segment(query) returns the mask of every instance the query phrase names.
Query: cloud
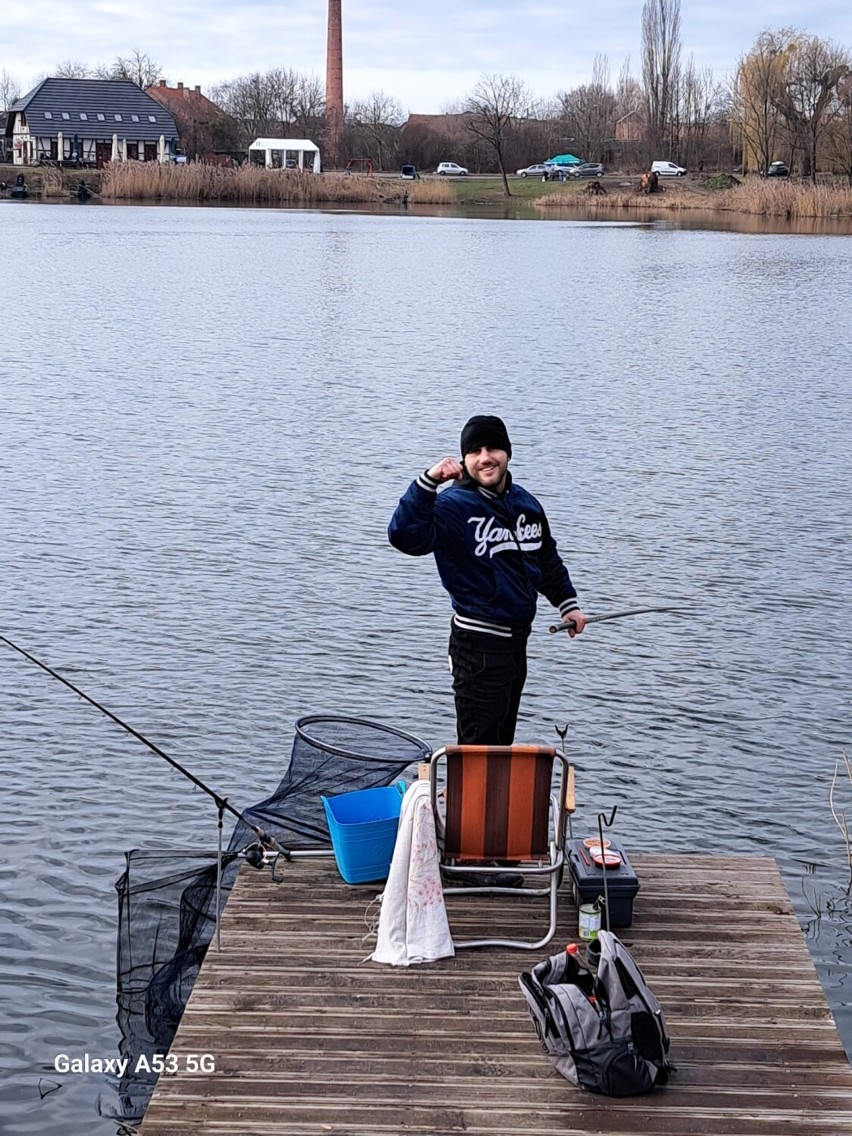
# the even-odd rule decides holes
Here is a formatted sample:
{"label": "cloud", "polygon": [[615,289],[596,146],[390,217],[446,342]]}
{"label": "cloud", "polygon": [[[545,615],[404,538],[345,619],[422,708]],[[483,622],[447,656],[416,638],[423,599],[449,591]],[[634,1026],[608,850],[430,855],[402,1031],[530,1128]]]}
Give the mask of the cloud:
{"label": "cloud", "polygon": [[[345,94],[348,102],[381,89],[412,111],[433,112],[462,97],[483,71],[517,74],[544,98],[588,80],[596,54],[607,55],[614,78],[629,54],[634,74],[641,69],[639,0],[604,0],[594,5],[564,4],[541,0],[526,5],[514,0],[437,0],[427,5],[406,5],[385,0],[343,0]],[[208,88],[213,82],[282,65],[323,76],[325,67],[326,8],[324,0],[177,0],[97,0],[89,5],[71,6],[64,0],[31,0],[25,5],[4,5],[4,48],[0,63],[25,85],[66,59],[106,63],[137,48],[161,62],[167,79]],[[719,79],[732,70],[763,28],[790,24],[852,47],[852,5],[832,2],[812,4],[804,14],[799,0],[753,0],[753,4],[683,2],[681,16],[684,58],[694,54],[699,64],[711,66]]]}

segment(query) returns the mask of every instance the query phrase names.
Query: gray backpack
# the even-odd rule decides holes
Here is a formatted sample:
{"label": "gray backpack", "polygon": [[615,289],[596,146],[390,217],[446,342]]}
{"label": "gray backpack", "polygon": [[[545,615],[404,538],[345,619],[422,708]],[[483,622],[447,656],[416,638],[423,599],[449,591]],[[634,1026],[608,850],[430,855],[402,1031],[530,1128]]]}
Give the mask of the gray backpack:
{"label": "gray backpack", "polygon": [[640,1094],[666,1084],[674,1068],[667,1056],[670,1044],[662,1008],[627,949],[613,933],[602,930],[586,951],[589,968],[565,951],[535,966],[531,972],[520,974],[519,981],[544,1051],[560,1075],[588,1091],[618,1097]]}

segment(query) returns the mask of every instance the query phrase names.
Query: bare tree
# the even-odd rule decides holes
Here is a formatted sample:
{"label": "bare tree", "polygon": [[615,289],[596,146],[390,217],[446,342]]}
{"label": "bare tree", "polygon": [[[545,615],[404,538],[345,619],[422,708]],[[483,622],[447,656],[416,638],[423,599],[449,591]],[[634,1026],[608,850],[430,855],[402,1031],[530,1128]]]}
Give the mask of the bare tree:
{"label": "bare tree", "polygon": [[257,72],[213,86],[210,97],[240,124],[242,141],[245,146],[256,137],[276,135],[282,127],[278,97],[281,91],[276,91],[274,83],[269,81],[268,75]]}
{"label": "bare tree", "polygon": [[15,101],[20,98],[22,93],[20,84],[14,76],[13,77],[5,67],[0,70],[0,111],[8,111]]}
{"label": "bare tree", "polygon": [[55,67],[52,73],[52,77],[71,79],[82,79],[94,77],[94,69],[86,63],[69,59],[62,62]]}
{"label": "bare tree", "polygon": [[788,56],[796,33],[789,29],[761,32],[749,53],[739,60],[731,94],[732,122],[738,133],[743,153],[743,167],[746,172],[755,166],[765,172],[774,158],[782,139],[786,136],[783,117],[779,109],[780,95],[788,65]]}
{"label": "bare tree", "polygon": [[802,145],[803,153],[803,173],[815,182],[820,145],[839,106],[838,85],[850,69],[850,57],[847,51],[831,41],[806,35],[797,39],[789,56],[789,66],[777,95],[777,107]]}
{"label": "bare tree", "polygon": [[797,154],[801,154],[802,173],[815,180],[820,151],[843,109],[841,85],[850,68],[850,52],[832,42],[789,28],[762,31],[749,53],[740,61],[735,82],[733,103],[737,127],[743,139],[745,163],[749,154],[756,156],[762,170],[767,168],[782,146],[791,169]]}
{"label": "bare tree", "polygon": [[565,136],[575,139],[573,146],[587,161],[605,161],[609,144],[613,137],[616,117],[616,97],[611,88],[608,61],[604,54],[595,57],[591,82],[559,96],[560,112]]}
{"label": "bare tree", "polygon": [[371,159],[380,170],[386,168],[391,159],[396,159],[399,133],[404,119],[402,108],[398,102],[384,92],[378,91],[370,94],[366,99],[356,101],[350,110],[348,126],[352,139],[363,152],[362,156]]}
{"label": "bare tree", "polygon": [[626,169],[647,168],[651,159],[647,133],[646,114],[643,87],[631,71],[631,64],[629,55],[623,62],[615,87],[612,134],[616,161]]}
{"label": "bare tree", "polygon": [[315,75],[299,74],[293,96],[292,121],[298,126],[301,136],[309,138],[321,130],[325,111],[325,83]]}
{"label": "bare tree", "polygon": [[641,84],[632,74],[630,66],[630,57],[628,56],[622,65],[614,92],[616,105],[615,110],[618,118],[641,109],[643,100],[643,94]]}
{"label": "bare tree", "polygon": [[519,119],[529,117],[533,108],[533,98],[525,83],[517,77],[497,74],[483,74],[464,101],[463,110],[467,117],[466,125],[469,132],[488,146],[494,153],[503,182],[505,196],[511,196],[507,177],[506,162],[507,146]]}
{"label": "bare tree", "polygon": [[833,160],[843,173],[852,188],[852,68],[838,83],[838,105],[829,135],[829,148]]}
{"label": "bare tree", "polygon": [[642,11],[642,65],[643,85],[650,141],[655,148],[666,147],[668,157],[672,158],[677,142],[675,93],[679,84],[681,45],[680,18],[680,0],[645,0]]}
{"label": "bare tree", "polygon": [[257,137],[267,135],[275,136],[292,127],[296,127],[301,135],[309,137],[321,128],[324,109],[324,87],[315,76],[304,74],[289,68],[274,68],[264,73],[256,72],[214,85],[210,92],[211,99],[240,124],[243,145]]}
{"label": "bare tree", "polygon": [[294,116],[294,107],[299,76],[297,72],[290,68],[273,68],[265,74],[263,78],[268,91],[268,95],[272,118],[276,122],[282,124],[290,123]]}
{"label": "bare tree", "polygon": [[681,73],[678,95],[681,155],[687,168],[702,170],[707,159],[706,142],[709,127],[718,120],[718,110],[720,106],[722,90],[714,78],[711,67],[699,67],[692,55]]}
{"label": "bare tree", "polygon": [[111,65],[97,67],[98,77],[120,80],[130,80],[143,90],[157,82],[161,75],[161,66],[149,55],[136,48],[126,57],[117,56]]}

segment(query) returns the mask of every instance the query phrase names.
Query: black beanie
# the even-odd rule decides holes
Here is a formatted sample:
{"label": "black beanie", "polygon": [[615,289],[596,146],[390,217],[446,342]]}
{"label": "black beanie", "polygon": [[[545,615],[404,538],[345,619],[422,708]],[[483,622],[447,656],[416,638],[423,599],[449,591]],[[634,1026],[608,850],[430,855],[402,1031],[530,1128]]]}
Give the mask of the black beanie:
{"label": "black beanie", "polygon": [[512,455],[512,448],[505,425],[499,417],[486,415],[478,415],[469,419],[462,430],[461,439],[461,453],[463,458],[470,452],[485,447],[503,450],[510,459]]}

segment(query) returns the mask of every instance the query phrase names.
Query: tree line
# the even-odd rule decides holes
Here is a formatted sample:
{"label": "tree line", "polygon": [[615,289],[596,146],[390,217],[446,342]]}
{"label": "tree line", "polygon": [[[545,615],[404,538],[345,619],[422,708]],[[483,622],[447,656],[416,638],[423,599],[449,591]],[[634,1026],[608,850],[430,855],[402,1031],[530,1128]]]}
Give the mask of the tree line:
{"label": "tree line", "polygon": [[784,159],[790,169],[799,168],[803,176],[816,180],[818,168],[827,166],[844,174],[852,186],[852,52],[832,41],[789,28],[761,32],[752,49],[739,61],[732,93],[732,119],[736,121],[745,169],[766,169],[771,161]]}
{"label": "tree line", "polygon": [[[519,77],[502,74],[483,74],[466,96],[446,106],[442,115],[406,115],[395,97],[379,90],[346,106],[342,157],[366,159],[379,171],[410,162],[425,170],[450,158],[475,171],[500,173],[509,193],[508,173],[563,151],[628,172],[647,168],[654,159],[670,159],[693,171],[729,169],[765,172],[772,161],[781,159],[804,176],[815,178],[819,168],[834,170],[852,180],[852,51],[833,42],[792,28],[765,30],[737,63],[732,77],[717,80],[711,69],[683,56],[680,0],[644,0],[641,17],[641,74],[633,75],[628,58],[614,81],[606,55],[595,57],[590,81],[542,101]],[[317,76],[284,67],[243,75],[214,85],[207,95],[224,112],[216,138],[220,148],[242,153],[259,136],[297,136],[322,140],[324,129],[324,84]],[[65,61],[53,73],[60,77],[128,78],[144,88],[159,80],[162,68],[150,55],[138,49],[106,66]],[[0,101],[7,107],[21,94],[19,85],[5,68],[0,69]]]}

